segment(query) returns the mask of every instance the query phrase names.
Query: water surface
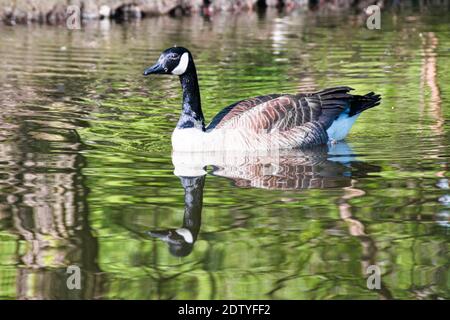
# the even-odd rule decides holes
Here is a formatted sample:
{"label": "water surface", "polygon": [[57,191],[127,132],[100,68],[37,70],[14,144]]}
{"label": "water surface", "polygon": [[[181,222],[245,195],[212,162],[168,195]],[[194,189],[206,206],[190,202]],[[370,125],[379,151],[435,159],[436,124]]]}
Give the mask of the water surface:
{"label": "water surface", "polygon": [[[430,13],[384,13],[381,30],[367,30],[362,17],[296,12],[287,15],[270,11],[263,15],[252,13],[219,15],[208,21],[197,17],[177,18],[161,17],[122,25],[104,21],[84,26],[81,31],[70,31],[63,27],[33,26],[0,27],[0,297],[6,299],[64,298],[107,299],[422,299],[449,298],[449,237],[450,195],[449,178],[450,52],[449,15]],[[278,155],[208,158],[207,175],[180,179],[174,173],[169,137],[178,119],[181,95],[178,79],[170,77],[142,78],[142,70],[156,60],[162,50],[175,44],[188,47],[196,58],[205,117],[209,119],[225,106],[243,98],[269,93],[306,91],[346,84],[362,94],[373,90],[382,95],[382,105],[363,113],[345,143],[308,153],[296,152]],[[82,271],[82,290],[67,290],[66,266],[79,265]],[[381,267],[381,290],[368,290],[366,269],[371,265]]]}

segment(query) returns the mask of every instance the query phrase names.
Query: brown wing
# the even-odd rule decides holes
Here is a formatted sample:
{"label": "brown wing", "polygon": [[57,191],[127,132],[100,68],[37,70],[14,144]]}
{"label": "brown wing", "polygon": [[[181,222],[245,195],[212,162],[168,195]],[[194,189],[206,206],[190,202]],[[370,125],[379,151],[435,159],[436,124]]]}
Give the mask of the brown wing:
{"label": "brown wing", "polygon": [[238,117],[248,110],[258,105],[266,102],[281,96],[281,94],[272,94],[268,95],[259,96],[237,102],[225,108],[218,113],[212,120],[206,129],[209,130],[215,128],[220,128],[231,119],[235,117]]}
{"label": "brown wing", "polygon": [[267,132],[272,130],[285,131],[304,124],[318,119],[321,113],[321,105],[320,100],[305,96],[286,95],[282,95],[275,98],[259,104],[245,110],[244,112],[236,113],[225,121],[220,122],[220,128],[228,129],[235,128],[245,128],[257,131],[263,130]]}
{"label": "brown wing", "polygon": [[277,94],[262,96],[247,100],[243,100],[224,109],[213,119],[207,129],[220,128],[244,128],[251,129],[257,132],[261,130],[270,131],[275,129],[279,131],[286,131],[313,121],[319,121],[327,129],[334,119],[345,109],[349,106],[353,96],[347,93],[352,88],[346,87],[335,87],[312,93],[292,95],[283,95]]}

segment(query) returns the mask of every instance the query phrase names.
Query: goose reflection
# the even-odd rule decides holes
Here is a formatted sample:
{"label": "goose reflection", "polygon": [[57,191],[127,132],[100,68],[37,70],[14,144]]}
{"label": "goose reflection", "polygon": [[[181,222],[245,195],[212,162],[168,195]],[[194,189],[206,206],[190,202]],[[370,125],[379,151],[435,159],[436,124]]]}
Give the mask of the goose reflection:
{"label": "goose reflection", "polygon": [[175,167],[174,174],[179,176],[184,192],[185,210],[182,224],[180,228],[147,231],[149,236],[162,240],[167,243],[171,254],[178,257],[184,257],[191,253],[200,230],[203,201],[203,192],[207,171],[205,170],[207,166],[212,166],[211,174],[232,180],[235,186],[242,187],[262,188],[273,190],[292,190],[334,188],[342,188],[351,186],[353,178],[365,176],[370,172],[379,171],[379,167],[357,161],[350,147],[344,141],[335,145],[323,146],[315,149],[256,154],[218,153],[173,153],[172,160]]}
{"label": "goose reflection", "polygon": [[170,229],[149,231],[148,234],[153,237],[158,238],[164,241],[168,244],[170,253],[175,256],[181,257],[189,255],[192,251],[200,229],[201,221],[201,214],[203,203],[203,192],[205,179],[205,175],[195,177],[180,177],[181,183],[185,191],[185,208],[182,227],[175,229]]}

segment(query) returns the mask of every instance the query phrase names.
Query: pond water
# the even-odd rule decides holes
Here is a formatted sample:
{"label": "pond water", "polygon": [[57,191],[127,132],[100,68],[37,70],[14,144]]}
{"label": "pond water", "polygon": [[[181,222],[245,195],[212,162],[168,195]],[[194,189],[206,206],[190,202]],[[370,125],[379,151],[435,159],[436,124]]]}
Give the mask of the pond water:
{"label": "pond water", "polygon": [[[78,31],[54,26],[0,26],[0,297],[4,299],[64,298],[89,299],[450,299],[449,283],[450,188],[449,184],[450,130],[450,16],[431,12],[383,13],[381,30],[367,30],[364,17],[304,12],[281,13],[270,11],[263,13],[220,14],[208,20],[197,17],[172,18],[163,17],[122,24],[105,21],[90,23]],[[181,89],[175,77],[142,77],[142,71],[156,60],[162,50],[175,44],[190,48],[197,64],[204,114],[208,120],[224,107],[240,99],[268,93],[308,91],[345,84],[361,94],[373,91],[382,94],[382,105],[362,113],[346,142],[312,152],[288,152],[273,157],[239,156],[209,160],[206,177],[176,177],[169,138],[180,113]],[[66,267],[72,265],[81,267],[81,290],[68,290]],[[380,289],[368,289],[371,264],[379,267],[381,275]]]}

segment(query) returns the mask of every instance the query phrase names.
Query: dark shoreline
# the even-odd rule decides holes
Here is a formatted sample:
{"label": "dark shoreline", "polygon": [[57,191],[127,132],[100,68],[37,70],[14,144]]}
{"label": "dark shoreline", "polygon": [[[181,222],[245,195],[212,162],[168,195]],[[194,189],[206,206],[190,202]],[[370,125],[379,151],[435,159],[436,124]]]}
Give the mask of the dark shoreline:
{"label": "dark shoreline", "polygon": [[208,18],[223,12],[231,12],[235,13],[253,11],[265,11],[268,7],[276,8],[281,12],[288,12],[294,10],[300,10],[324,12],[335,12],[351,10],[355,13],[362,13],[369,5],[376,4],[382,8],[399,9],[427,10],[431,6],[445,7],[450,8],[450,0],[436,1],[424,1],[412,0],[408,1],[388,0],[286,0],[137,0],[133,1],[123,0],[77,0],[71,1],[49,0],[45,1],[33,0],[18,0],[14,2],[6,0],[0,0],[0,20],[7,25],[38,23],[43,24],[56,25],[65,23],[72,14],[77,13],[80,21],[91,20],[110,19],[118,21],[135,20],[148,17],[165,15],[174,16],[183,16],[196,15]]}

